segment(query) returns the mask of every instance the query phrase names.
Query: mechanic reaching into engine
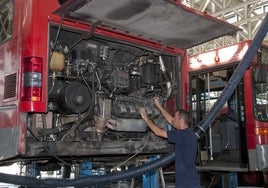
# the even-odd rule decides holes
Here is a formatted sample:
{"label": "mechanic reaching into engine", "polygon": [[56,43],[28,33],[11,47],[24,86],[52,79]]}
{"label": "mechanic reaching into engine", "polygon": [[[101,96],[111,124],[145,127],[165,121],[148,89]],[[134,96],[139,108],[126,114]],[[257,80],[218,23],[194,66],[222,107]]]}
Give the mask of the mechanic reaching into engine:
{"label": "mechanic reaching into engine", "polygon": [[197,170],[195,164],[196,157],[197,153],[197,137],[194,133],[192,129],[189,128],[189,112],[182,109],[175,112],[174,117],[162,106],[158,97],[154,97],[153,100],[154,103],[158,108],[168,123],[176,129],[168,131],[160,128],[149,118],[146,112],[145,108],[140,108],[140,113],[143,119],[154,133],[156,135],[165,138],[167,138],[170,143],[175,144],[175,168],[176,188],[200,188],[200,182]]}

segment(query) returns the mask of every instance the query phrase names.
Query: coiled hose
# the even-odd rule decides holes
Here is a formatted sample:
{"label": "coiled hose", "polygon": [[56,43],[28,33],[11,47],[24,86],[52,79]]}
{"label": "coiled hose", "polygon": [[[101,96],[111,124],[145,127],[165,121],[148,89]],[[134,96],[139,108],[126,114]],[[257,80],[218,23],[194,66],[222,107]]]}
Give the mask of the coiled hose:
{"label": "coiled hose", "polygon": [[20,176],[0,173],[0,182],[3,182],[11,184],[31,186],[40,187],[48,187],[50,188],[55,187],[78,186],[86,186],[99,185],[108,183],[112,182],[116,182],[120,180],[129,178],[134,177],[139,177],[146,173],[154,170],[171,163],[173,161],[175,157],[175,153],[172,149],[172,151],[164,155],[160,158],[151,162],[150,162],[138,167],[134,167],[126,171],[120,172],[99,176],[90,176],[85,178],[77,179],[54,179],[50,178],[46,179],[39,179],[31,177]]}

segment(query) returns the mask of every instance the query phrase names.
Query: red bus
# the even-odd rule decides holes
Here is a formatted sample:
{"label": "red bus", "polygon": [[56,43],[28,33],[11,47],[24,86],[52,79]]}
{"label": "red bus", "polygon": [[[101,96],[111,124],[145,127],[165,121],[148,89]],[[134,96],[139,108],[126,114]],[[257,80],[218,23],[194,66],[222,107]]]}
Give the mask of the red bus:
{"label": "red bus", "polygon": [[[0,5],[0,154],[0,166],[19,161],[39,163],[43,169],[49,169],[66,164],[71,164],[84,160],[92,160],[97,164],[114,165],[120,163],[131,154],[161,154],[172,150],[172,146],[165,140],[159,139],[151,133],[139,115],[139,107],[145,106],[148,114],[164,128],[166,124],[153,104],[151,98],[158,95],[172,110],[182,106],[182,75],[187,73],[183,67],[188,64],[183,63],[187,49],[210,40],[226,35],[232,35],[239,31],[236,27],[185,6],[175,1],[157,0],[108,0],[64,0],[1,0]],[[204,32],[207,28],[211,28],[209,33]]]}
{"label": "red bus", "polygon": [[[266,171],[268,166],[268,158],[267,154],[268,146],[268,94],[267,90],[268,86],[268,50],[267,46],[261,46],[253,59],[251,64],[244,74],[242,79],[231,96],[225,104],[215,119],[211,124],[205,135],[199,142],[199,149],[198,166],[201,171],[241,172],[262,171]],[[245,41],[235,45],[195,55],[189,57],[189,86],[188,105],[191,113],[192,125],[198,124],[209,111],[221,94],[225,86],[231,77],[250,45],[252,41]]]}

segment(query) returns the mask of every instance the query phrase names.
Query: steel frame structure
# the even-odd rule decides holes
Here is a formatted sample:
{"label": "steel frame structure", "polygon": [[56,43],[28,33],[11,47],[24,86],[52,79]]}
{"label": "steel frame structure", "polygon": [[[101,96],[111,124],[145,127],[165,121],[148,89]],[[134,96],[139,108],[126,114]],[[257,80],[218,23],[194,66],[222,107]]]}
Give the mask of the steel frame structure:
{"label": "steel frame structure", "polygon": [[[193,54],[198,54],[207,51],[231,45],[246,40],[251,40],[256,34],[263,19],[268,11],[268,0],[185,0],[181,2],[184,3],[183,4],[196,9],[202,12],[206,12],[206,13],[223,20],[233,24],[242,29],[238,32],[236,36],[227,36],[216,39],[212,41],[195,47],[188,50],[188,54],[192,55]],[[268,44],[268,34],[263,42]]]}

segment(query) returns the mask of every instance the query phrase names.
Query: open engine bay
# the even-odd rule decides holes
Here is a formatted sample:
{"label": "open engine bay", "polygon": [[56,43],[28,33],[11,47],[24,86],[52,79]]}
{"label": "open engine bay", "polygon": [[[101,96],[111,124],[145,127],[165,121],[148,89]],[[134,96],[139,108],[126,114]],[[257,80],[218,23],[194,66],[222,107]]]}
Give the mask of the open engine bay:
{"label": "open engine bay", "polygon": [[64,156],[85,156],[116,155],[136,153],[146,154],[155,153],[164,153],[171,150],[172,146],[167,141],[156,136],[151,132],[141,117],[139,111],[139,107],[145,107],[148,114],[160,127],[167,129],[167,124],[152,101],[153,96],[159,96],[164,105],[169,98],[177,99],[179,93],[173,92],[178,89],[179,77],[179,69],[181,65],[181,57],[177,55],[163,54],[157,51],[140,46],[124,42],[101,38],[97,36],[90,37],[86,40],[84,34],[63,27],[59,32],[58,27],[52,25],[50,29],[50,38],[49,45],[51,54],[50,55],[48,93],[48,114],[33,114],[32,132],[38,138],[38,142],[30,135],[31,140],[28,145],[32,155],[36,156],[40,155],[45,156],[50,154]]}

